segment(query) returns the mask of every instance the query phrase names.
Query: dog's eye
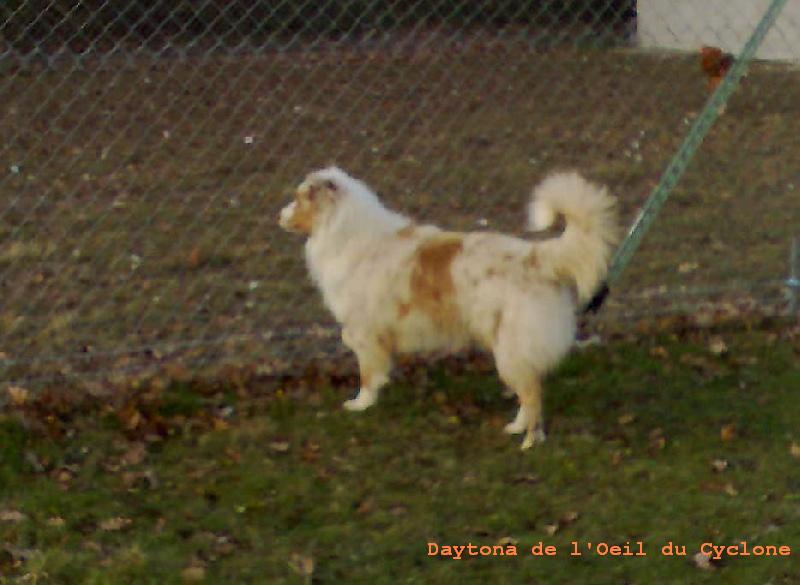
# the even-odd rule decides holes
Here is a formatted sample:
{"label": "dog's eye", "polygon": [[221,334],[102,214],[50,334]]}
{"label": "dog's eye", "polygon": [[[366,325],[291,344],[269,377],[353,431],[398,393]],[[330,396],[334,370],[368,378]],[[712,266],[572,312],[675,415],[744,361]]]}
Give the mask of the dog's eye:
{"label": "dog's eye", "polygon": [[324,184],[325,188],[326,188],[331,191],[335,191],[337,190],[337,186],[336,185],[333,181],[329,180],[326,180]]}

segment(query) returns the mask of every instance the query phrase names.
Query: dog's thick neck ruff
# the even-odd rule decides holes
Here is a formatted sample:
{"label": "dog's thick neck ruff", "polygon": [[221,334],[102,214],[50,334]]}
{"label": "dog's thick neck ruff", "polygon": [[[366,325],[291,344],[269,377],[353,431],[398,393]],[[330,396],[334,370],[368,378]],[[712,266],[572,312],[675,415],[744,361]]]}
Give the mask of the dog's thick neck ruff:
{"label": "dog's thick neck ruff", "polygon": [[385,207],[374,192],[365,184],[337,167],[329,167],[309,174],[296,190],[295,200],[281,212],[281,225],[286,229],[303,233],[308,236],[305,247],[307,265],[312,278],[322,292],[327,305],[336,313],[339,305],[336,293],[350,276],[356,266],[366,257],[380,249],[380,243],[403,228],[412,224],[410,219]]}
{"label": "dog's thick neck ruff", "polygon": [[409,219],[386,208],[371,189],[361,181],[352,177],[337,167],[330,167],[311,174],[303,183],[312,189],[328,185],[331,192],[332,206],[323,212],[323,216],[310,235],[310,239],[333,238],[339,241],[355,238],[362,242],[372,238],[382,238],[410,223]]}

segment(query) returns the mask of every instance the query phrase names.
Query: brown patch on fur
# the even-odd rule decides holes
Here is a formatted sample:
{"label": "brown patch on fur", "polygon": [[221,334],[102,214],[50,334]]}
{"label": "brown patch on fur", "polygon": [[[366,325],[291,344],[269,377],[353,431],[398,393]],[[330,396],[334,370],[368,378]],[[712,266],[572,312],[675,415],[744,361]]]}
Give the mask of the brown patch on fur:
{"label": "brown patch on fur", "polygon": [[359,370],[360,386],[366,388],[370,388],[372,381],[372,376],[371,372],[367,370],[363,364],[359,361]]}
{"label": "brown patch on fur", "polygon": [[313,229],[314,219],[316,212],[313,205],[309,202],[301,204],[299,199],[297,205],[288,223],[289,227],[301,233],[310,234]]}
{"label": "brown patch on fur", "polygon": [[463,249],[462,236],[455,234],[439,234],[423,242],[416,251],[410,282],[410,287],[412,296],[411,304],[428,314],[431,319],[443,326],[453,325],[458,320],[458,312],[454,300],[455,288],[450,267],[454,259]]}
{"label": "brown patch on fur", "polygon": [[531,251],[525,259],[525,266],[533,268],[539,268],[539,260],[538,256],[535,251]]}
{"label": "brown patch on fur", "polygon": [[411,305],[408,303],[401,303],[403,302],[397,304],[397,316],[401,319],[406,317],[410,313],[411,309]]}
{"label": "brown patch on fur", "polygon": [[415,224],[410,223],[396,232],[396,236],[401,239],[407,239],[413,236],[417,229]]}
{"label": "brown patch on fur", "polygon": [[300,188],[295,195],[295,206],[292,215],[287,219],[287,227],[293,231],[305,234],[309,234],[312,232],[315,218],[319,211],[320,204],[316,194],[317,188],[310,186],[306,188]]}
{"label": "brown patch on fur", "polygon": [[316,217],[320,214],[326,204],[330,203],[335,197],[336,186],[332,182],[328,181],[323,184],[311,184],[303,185],[295,192],[295,206],[293,214],[287,221],[287,225],[291,230],[305,234],[312,234]]}

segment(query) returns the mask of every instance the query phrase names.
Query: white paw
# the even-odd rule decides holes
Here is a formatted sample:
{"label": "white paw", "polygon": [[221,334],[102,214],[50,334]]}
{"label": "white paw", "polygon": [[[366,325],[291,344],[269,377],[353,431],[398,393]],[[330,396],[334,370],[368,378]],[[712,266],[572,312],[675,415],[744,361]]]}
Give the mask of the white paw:
{"label": "white paw", "polygon": [[505,425],[504,430],[505,434],[520,434],[526,430],[527,424],[525,421],[519,421],[515,420]]}
{"label": "white paw", "polygon": [[366,394],[362,391],[355,399],[346,400],[343,404],[344,408],[349,411],[362,411],[374,404],[375,400],[373,396]]}
{"label": "white paw", "polygon": [[510,434],[519,434],[525,432],[528,427],[528,415],[525,408],[519,408],[513,421],[506,425],[504,429],[505,433]]}
{"label": "white paw", "polygon": [[534,444],[539,443],[543,443],[547,437],[542,429],[537,429],[531,433],[526,434],[521,446],[521,450],[527,450],[531,448]]}

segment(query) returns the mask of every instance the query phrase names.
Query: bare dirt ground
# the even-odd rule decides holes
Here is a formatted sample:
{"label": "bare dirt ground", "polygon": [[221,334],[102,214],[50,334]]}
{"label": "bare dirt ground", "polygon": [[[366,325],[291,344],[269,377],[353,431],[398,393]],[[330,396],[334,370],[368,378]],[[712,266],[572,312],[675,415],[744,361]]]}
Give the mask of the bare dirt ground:
{"label": "bare dirt ground", "polygon": [[[268,363],[268,359],[290,360],[321,348],[307,329],[331,323],[304,273],[300,240],[277,229],[275,218],[297,181],[310,169],[334,162],[365,179],[397,210],[456,229],[476,229],[483,218],[490,229],[520,231],[529,188],[554,168],[574,167],[609,186],[620,199],[624,222],[632,221],[709,94],[695,55],[653,55],[630,49],[540,48],[515,35],[496,37],[478,34],[463,41],[424,44],[400,50],[351,50],[338,46],[319,51],[170,59],[141,56],[105,64],[86,59],[77,67],[6,69],[0,78],[0,350],[0,378],[13,379],[138,368],[141,363],[172,361]],[[785,274],[790,236],[800,230],[800,72],[781,64],[756,63],[717,124],[611,298],[608,311],[633,307],[655,315],[665,300],[653,290],[780,280]]]}

